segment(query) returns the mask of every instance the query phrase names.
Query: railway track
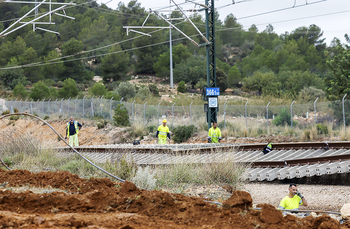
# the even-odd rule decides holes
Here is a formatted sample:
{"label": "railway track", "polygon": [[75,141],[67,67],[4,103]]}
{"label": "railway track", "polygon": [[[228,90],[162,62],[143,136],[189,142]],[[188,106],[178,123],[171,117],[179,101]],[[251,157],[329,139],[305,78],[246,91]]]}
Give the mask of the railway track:
{"label": "railway track", "polygon": [[[137,165],[160,165],[182,163],[216,163],[228,158],[233,158],[236,162],[245,163],[249,163],[252,165],[247,174],[247,179],[251,181],[265,181],[280,180],[324,175],[329,174],[342,173],[346,173],[350,172],[350,142],[316,142],[308,143],[303,142],[299,143],[277,143],[273,144],[273,151],[265,155],[261,151],[266,144],[185,144],[163,145],[149,144],[151,145],[138,145],[134,146],[130,144],[91,146],[83,146],[74,148],[87,157],[97,162],[118,161],[123,157],[132,158]],[[67,152],[69,147],[58,147],[60,151]]]}

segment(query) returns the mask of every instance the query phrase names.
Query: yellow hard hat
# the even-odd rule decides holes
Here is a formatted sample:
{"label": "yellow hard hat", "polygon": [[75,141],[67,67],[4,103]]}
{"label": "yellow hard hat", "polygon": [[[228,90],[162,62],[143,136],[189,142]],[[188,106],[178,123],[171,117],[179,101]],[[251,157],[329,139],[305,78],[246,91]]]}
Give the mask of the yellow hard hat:
{"label": "yellow hard hat", "polygon": [[166,118],[165,120],[164,118],[162,122],[167,122]]}

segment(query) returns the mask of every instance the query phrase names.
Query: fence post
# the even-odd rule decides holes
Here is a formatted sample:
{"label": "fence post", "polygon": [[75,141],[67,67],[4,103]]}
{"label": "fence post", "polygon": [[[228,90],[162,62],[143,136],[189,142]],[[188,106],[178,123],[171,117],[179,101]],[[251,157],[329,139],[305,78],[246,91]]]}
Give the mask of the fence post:
{"label": "fence post", "polygon": [[61,100],[61,105],[60,112],[62,116],[63,110],[63,97]]}
{"label": "fence post", "polygon": [[190,108],[190,125],[192,125],[192,118],[191,109],[191,105],[194,103],[192,102],[191,101]]}
{"label": "fence post", "polygon": [[19,107],[18,110],[20,112],[21,112],[23,111],[20,111],[21,105],[21,103],[22,99],[20,99],[18,107]]}
{"label": "fence post", "polygon": [[293,102],[291,104],[291,128],[293,128],[293,111],[292,107],[295,101],[294,99]]}
{"label": "fence post", "polygon": [[135,99],[132,104],[132,121],[134,124],[134,107]]}
{"label": "fence post", "polygon": [[56,115],[57,113],[57,100],[59,99],[56,99],[55,102],[55,106],[54,111]]}
{"label": "fence post", "polygon": [[30,103],[30,108],[31,112],[29,113],[33,114],[32,104],[33,102],[33,98]]}
{"label": "fence post", "polygon": [[94,95],[91,99],[91,112],[93,118],[94,116],[93,103],[93,101]]}
{"label": "fence post", "polygon": [[68,116],[70,116],[70,105],[69,104],[71,97],[69,97],[68,100]]}
{"label": "fence post", "polygon": [[343,117],[344,131],[346,135],[346,129],[345,114],[345,98],[347,95],[346,93],[342,99],[342,103],[343,113]]}
{"label": "fence post", "polygon": [[114,98],[113,96],[110,100],[110,113],[109,111],[110,115],[110,119],[112,120],[112,110],[111,112],[112,108],[112,99]]}
{"label": "fence post", "polygon": [[27,98],[24,102],[24,112],[26,109]]}
{"label": "fence post", "polygon": [[145,120],[146,122],[145,117],[145,107],[147,103],[148,102],[145,102],[144,107],[144,127],[145,125]]}
{"label": "fence post", "polygon": [[227,100],[224,104],[224,128],[226,128],[226,124],[225,120],[226,112],[225,111]]}
{"label": "fence post", "polygon": [[75,100],[75,116],[77,116],[76,111],[77,103],[76,105],[77,101],[78,95]]}
{"label": "fence post", "polygon": [[85,114],[84,106],[84,102],[86,95],[83,97],[83,119],[84,117],[84,112]]}
{"label": "fence post", "polygon": [[157,108],[157,112],[158,124],[157,126],[159,126],[159,107],[161,103],[160,101]]}
{"label": "fence post", "polygon": [[50,115],[50,109],[49,111],[50,105],[50,103],[51,99],[48,100],[48,105],[47,114]]}
{"label": "fence post", "polygon": [[314,102],[314,106],[315,116],[315,125],[317,122],[317,116],[316,107],[316,103],[319,98],[318,96]]}
{"label": "fence post", "polygon": [[120,101],[120,104],[122,104],[123,98],[123,96]]}
{"label": "fence post", "polygon": [[269,133],[269,126],[268,123],[269,125],[268,118],[268,106],[269,106],[271,102],[269,102],[266,107],[267,115],[267,136]]}
{"label": "fence post", "polygon": [[174,114],[173,109],[174,109],[175,101],[174,104],[172,106],[172,127],[171,127],[173,130],[173,124],[174,120],[173,122],[174,118]]}
{"label": "fence post", "polygon": [[44,115],[44,103],[45,99],[43,99],[42,104],[42,115]]}
{"label": "fence post", "polygon": [[247,105],[249,101],[247,101],[245,105],[245,116],[246,126],[246,130],[248,130],[247,123]]}
{"label": "fence post", "polygon": [[104,96],[103,94],[100,99],[100,112],[102,118],[102,100]]}

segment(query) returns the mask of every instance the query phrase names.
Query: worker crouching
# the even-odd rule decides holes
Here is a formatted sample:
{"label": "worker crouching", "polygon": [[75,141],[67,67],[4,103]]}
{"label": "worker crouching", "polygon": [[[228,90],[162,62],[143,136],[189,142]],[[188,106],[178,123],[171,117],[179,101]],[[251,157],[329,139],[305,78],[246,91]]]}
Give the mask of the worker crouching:
{"label": "worker crouching", "polygon": [[219,143],[221,140],[221,131],[217,126],[217,122],[214,122],[212,127],[209,129],[208,134],[208,143]]}
{"label": "worker crouching", "polygon": [[163,121],[163,124],[159,126],[157,130],[156,137],[158,140],[158,144],[167,144],[167,138],[171,139],[168,126],[166,125],[167,121],[165,118]]}
{"label": "worker crouching", "polygon": [[69,145],[73,146],[74,143],[74,146],[79,146],[78,135],[79,131],[82,127],[82,126],[79,122],[75,121],[74,121],[73,117],[70,117],[70,122],[67,123],[66,135],[65,139],[69,138]]}

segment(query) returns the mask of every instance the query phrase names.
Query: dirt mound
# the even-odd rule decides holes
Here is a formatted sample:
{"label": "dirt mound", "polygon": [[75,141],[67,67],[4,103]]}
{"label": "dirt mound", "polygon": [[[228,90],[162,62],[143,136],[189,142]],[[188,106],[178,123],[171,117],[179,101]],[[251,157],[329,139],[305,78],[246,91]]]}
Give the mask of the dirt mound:
{"label": "dirt mound", "polygon": [[282,228],[340,228],[339,223],[329,217],[325,217],[297,219],[292,216],[284,216],[271,205],[262,205],[262,211],[251,210],[252,199],[249,193],[236,190],[229,199],[225,201],[223,209],[196,197],[188,197],[181,194],[174,194],[156,190],[150,191],[138,189],[132,182],[126,182],[120,186],[106,179],[96,179],[86,180],[65,172],[47,172],[35,174],[21,170],[8,172],[1,170],[0,175],[0,182],[9,182],[8,185],[38,185],[42,187],[46,185],[59,188],[64,187],[72,193],[57,192],[38,194],[28,191],[21,193],[14,193],[10,190],[0,190],[0,225],[7,227],[38,228],[80,228],[84,227],[95,228]]}
{"label": "dirt mound", "polygon": [[231,197],[222,203],[227,208],[233,208],[237,211],[239,212],[240,211],[247,210],[252,207],[252,203],[253,201],[250,194],[248,192],[242,191],[237,191],[234,191]]}
{"label": "dirt mound", "polygon": [[7,171],[0,169],[0,183],[8,182],[7,186],[23,186],[28,185],[38,187],[42,187],[51,186],[51,187],[72,192],[78,192],[83,193],[90,192],[96,189],[106,191],[110,191],[114,188],[117,183],[113,182],[106,178],[98,179],[92,178],[89,180],[83,179],[66,171],[51,172],[47,172],[33,173],[27,170],[17,170]]}

